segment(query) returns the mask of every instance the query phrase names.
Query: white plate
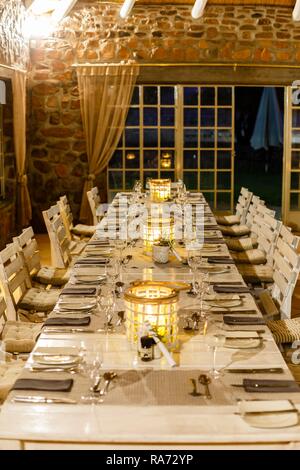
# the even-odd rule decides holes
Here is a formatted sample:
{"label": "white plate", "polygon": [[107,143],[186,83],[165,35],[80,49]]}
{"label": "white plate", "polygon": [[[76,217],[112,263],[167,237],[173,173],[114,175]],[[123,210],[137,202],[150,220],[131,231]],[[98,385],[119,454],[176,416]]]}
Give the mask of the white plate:
{"label": "white plate", "polygon": [[73,303],[61,302],[57,304],[57,309],[55,308],[54,310],[70,310],[70,311],[74,310],[87,311],[92,309],[96,307],[96,304],[94,303],[85,304]]}
{"label": "white plate", "polygon": [[215,252],[216,251],[220,251],[220,245],[216,244],[206,244],[204,243],[202,248],[201,249],[201,250],[206,251],[211,251]]}
{"label": "white plate", "polygon": [[225,342],[224,347],[232,349],[247,349],[256,348],[260,346],[261,344],[261,339],[257,339],[243,338],[244,339],[230,338],[229,340],[227,337]]}
{"label": "white plate", "polygon": [[282,428],[294,426],[299,423],[299,419],[297,411],[294,408],[293,404],[287,400],[260,400],[258,401],[241,401],[239,404],[239,411],[243,420],[252,427],[265,428]]}
{"label": "white plate", "polygon": [[106,280],[106,275],[101,275],[97,276],[93,275],[76,275],[75,273],[74,277],[76,281],[84,283],[95,282],[102,282]]}
{"label": "white plate", "polygon": [[199,271],[204,272],[206,272],[210,274],[217,274],[228,273],[229,270],[225,268],[220,268],[216,266],[211,266],[212,265],[208,266],[201,266],[199,269]]}
{"label": "white plate", "polygon": [[49,365],[53,366],[58,365],[70,366],[70,365],[78,363],[79,359],[78,357],[75,357],[71,355],[48,355],[47,357],[46,353],[44,356],[33,356],[35,362],[44,365]]}

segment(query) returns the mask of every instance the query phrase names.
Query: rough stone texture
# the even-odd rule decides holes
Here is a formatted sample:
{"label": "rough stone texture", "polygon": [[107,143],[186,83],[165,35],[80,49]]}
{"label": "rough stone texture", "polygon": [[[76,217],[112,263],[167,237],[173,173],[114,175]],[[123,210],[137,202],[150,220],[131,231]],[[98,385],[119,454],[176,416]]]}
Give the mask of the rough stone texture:
{"label": "rough stone texture", "polygon": [[0,0],[0,64],[21,66],[26,69],[29,61],[29,50],[28,41],[24,39],[22,32],[23,27],[26,16],[25,9],[22,0]]}
{"label": "rough stone texture", "polygon": [[0,209],[0,218],[1,222],[0,227],[0,250],[2,250],[9,241],[11,241],[12,237],[15,233],[15,204],[12,202],[6,202],[1,204]]}
{"label": "rough stone texture", "polygon": [[[136,4],[130,17],[124,20],[119,17],[120,4],[79,1],[67,19],[61,24],[60,29],[51,40],[31,41],[31,61],[32,65],[30,77],[31,103],[31,127],[30,170],[34,216],[36,220],[41,220],[41,210],[47,208],[63,193],[68,193],[74,213],[78,215],[84,179],[87,169],[84,137],[82,127],[75,69],[70,66],[75,62],[85,63],[118,62],[132,58],[140,63],[212,63],[216,62],[233,63],[260,63],[300,64],[300,23],[292,23],[292,9],[288,7],[273,7],[237,5],[233,6],[208,5],[202,18],[194,21],[190,15],[191,5],[165,5],[147,6]],[[96,182],[105,191],[106,176],[102,175]]]}

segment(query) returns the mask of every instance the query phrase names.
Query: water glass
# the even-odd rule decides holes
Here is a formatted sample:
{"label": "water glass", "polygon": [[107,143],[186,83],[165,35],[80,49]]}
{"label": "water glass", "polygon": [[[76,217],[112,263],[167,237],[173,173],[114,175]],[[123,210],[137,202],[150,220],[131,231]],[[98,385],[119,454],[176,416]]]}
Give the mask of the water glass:
{"label": "water glass", "polygon": [[204,340],[209,349],[212,351],[213,359],[212,369],[209,372],[214,379],[218,379],[222,375],[222,371],[218,368],[216,363],[217,353],[218,348],[222,348],[224,345],[227,337],[223,334],[219,333],[214,322],[210,322],[206,321],[206,327],[204,331]]}

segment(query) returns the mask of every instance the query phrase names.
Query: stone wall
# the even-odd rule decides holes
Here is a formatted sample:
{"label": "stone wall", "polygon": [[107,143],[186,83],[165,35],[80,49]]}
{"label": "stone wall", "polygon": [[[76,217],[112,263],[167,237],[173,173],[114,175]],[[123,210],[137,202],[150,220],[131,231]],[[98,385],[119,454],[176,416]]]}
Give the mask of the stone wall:
{"label": "stone wall", "polygon": [[18,66],[26,69],[28,65],[29,55],[29,45],[27,40],[23,36],[22,31],[26,13],[22,0],[0,0],[0,64],[5,65]]}
{"label": "stone wall", "polygon": [[[174,5],[154,6],[136,5],[131,16],[124,21],[117,15],[121,4],[103,4],[79,1],[69,17],[65,20],[52,40],[34,41],[31,45],[31,72],[30,77],[31,99],[31,125],[30,172],[33,208],[37,228],[42,227],[41,210],[50,206],[60,194],[67,193],[70,198],[74,213],[78,214],[84,178],[87,172],[85,142],[81,122],[76,73],[72,66],[74,62],[90,63],[113,62],[130,59],[134,59],[140,63],[185,63],[206,64],[218,62],[228,64],[236,63],[300,65],[300,23],[293,23],[291,19],[292,8],[267,6],[233,6],[211,5],[207,6],[204,17],[195,21],[190,17],[191,6]],[[105,174],[97,182],[105,192]],[[160,78],[167,69],[160,69]],[[199,82],[202,76],[200,71]]]}

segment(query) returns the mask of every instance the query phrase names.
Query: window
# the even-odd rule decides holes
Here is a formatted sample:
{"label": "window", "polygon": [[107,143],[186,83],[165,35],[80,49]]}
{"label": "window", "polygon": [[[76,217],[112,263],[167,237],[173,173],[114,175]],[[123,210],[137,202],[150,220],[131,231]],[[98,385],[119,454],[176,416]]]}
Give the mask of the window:
{"label": "window", "polygon": [[233,120],[233,87],[203,86],[178,86],[140,85],[135,88],[124,131],[117,149],[111,159],[108,170],[108,187],[111,199],[116,192],[130,190],[137,178],[145,185],[147,178],[165,177],[174,180],[182,178],[189,190],[201,190],[210,204],[216,209],[223,210],[231,209],[233,202],[233,147],[234,143]]}

